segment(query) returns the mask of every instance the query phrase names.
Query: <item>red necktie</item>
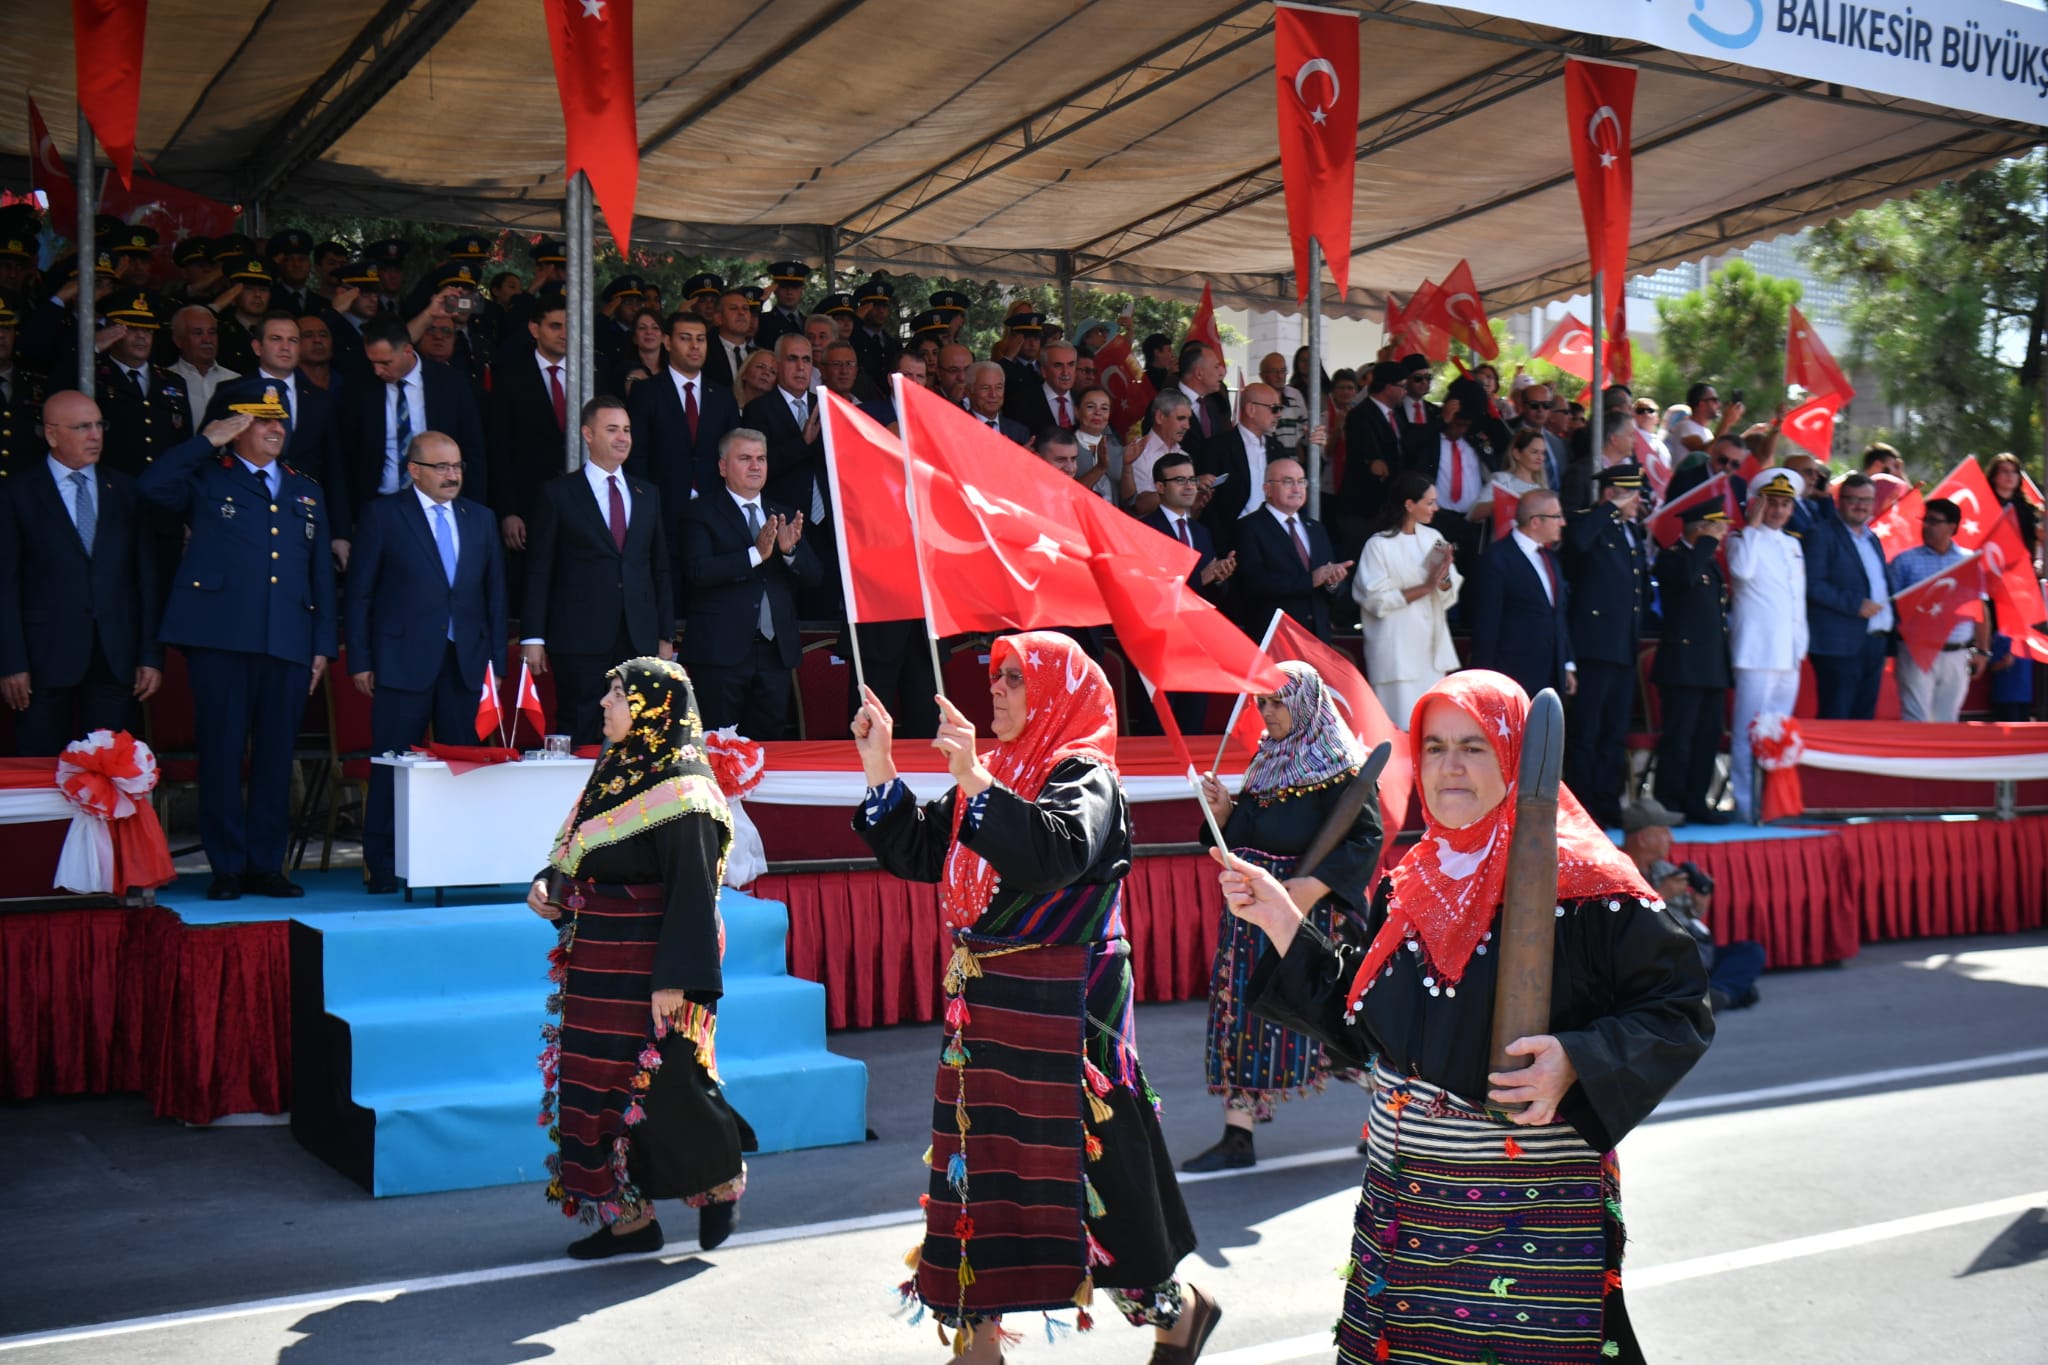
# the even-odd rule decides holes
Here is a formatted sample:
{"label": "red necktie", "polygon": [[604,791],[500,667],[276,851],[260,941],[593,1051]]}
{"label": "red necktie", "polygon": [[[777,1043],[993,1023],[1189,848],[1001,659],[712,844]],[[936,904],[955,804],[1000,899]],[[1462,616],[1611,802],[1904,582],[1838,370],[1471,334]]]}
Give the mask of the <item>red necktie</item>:
{"label": "red necktie", "polygon": [[1450,444],[1451,466],[1451,476],[1450,499],[1455,504],[1463,501],[1462,448],[1459,442],[1453,440]]}
{"label": "red necktie", "polygon": [[698,437],[700,413],[695,394],[695,381],[686,381],[684,385],[684,412],[693,444]]}
{"label": "red necktie", "polygon": [[1205,438],[1212,435],[1212,428],[1210,415],[1205,400],[1196,403],[1195,407],[1201,429]]}
{"label": "red necktie", "polygon": [[1185,545],[1192,549],[1191,535],[1188,529],[1186,518],[1175,518],[1175,527],[1178,539]]}
{"label": "red necktie", "polygon": [[1425,422],[1421,400],[1410,400],[1411,421],[1419,426]]}
{"label": "red necktie", "polygon": [[1305,542],[1295,519],[1291,517],[1287,521],[1287,526],[1295,548],[1305,570],[1313,568],[1310,552]]}
{"label": "red necktie", "polygon": [[1561,598],[1561,587],[1557,568],[1551,551],[1546,547],[1539,547],[1539,554],[1549,580],[1551,603],[1553,607],[1559,605]]}
{"label": "red necktie", "polygon": [[566,428],[566,396],[560,377],[561,365],[551,363],[548,367],[550,389],[553,409],[558,428]]}
{"label": "red necktie", "polygon": [[625,505],[617,474],[608,475],[609,493],[609,528],[617,550],[623,553],[627,535],[627,521]]}
{"label": "red necktie", "polygon": [[1067,395],[1061,393],[1058,397],[1059,406],[1057,417],[1058,424],[1063,427],[1069,427],[1073,426]]}

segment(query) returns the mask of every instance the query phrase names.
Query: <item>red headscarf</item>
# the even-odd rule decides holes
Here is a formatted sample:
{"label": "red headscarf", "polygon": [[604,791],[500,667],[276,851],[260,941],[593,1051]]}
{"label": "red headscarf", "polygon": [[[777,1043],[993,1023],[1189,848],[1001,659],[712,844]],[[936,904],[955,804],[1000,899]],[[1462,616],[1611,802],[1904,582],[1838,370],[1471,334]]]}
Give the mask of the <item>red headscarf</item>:
{"label": "red headscarf", "polygon": [[[1025,679],[1026,720],[1023,732],[1014,740],[1001,742],[983,758],[986,767],[997,782],[1025,801],[1036,800],[1053,769],[1066,758],[1093,758],[1115,771],[1116,714],[1114,696],[1101,668],[1070,636],[1041,630],[997,638],[990,651],[991,678],[1013,657],[1020,661]],[[965,928],[979,918],[996,886],[997,873],[986,861],[959,842],[959,830],[968,802],[955,800],[952,847],[946,862],[940,897],[942,915],[949,928]]]}
{"label": "red headscarf", "polygon": [[[1476,721],[1489,740],[1506,782],[1506,796],[1489,812],[1463,829],[1441,824],[1429,806],[1426,790],[1418,785],[1426,831],[1393,871],[1388,918],[1368,949],[1348,995],[1354,1010],[1387,960],[1409,934],[1418,936],[1436,978],[1455,985],[1503,900],[1509,848],[1513,836],[1521,751],[1530,702],[1520,685],[1502,673],[1470,669],[1447,676],[1416,701],[1409,729],[1412,771],[1423,772],[1424,714],[1433,700],[1447,700]],[[1559,902],[1605,895],[1627,895],[1649,900],[1654,895],[1630,859],[1611,843],[1570,791],[1560,785],[1557,818]]]}

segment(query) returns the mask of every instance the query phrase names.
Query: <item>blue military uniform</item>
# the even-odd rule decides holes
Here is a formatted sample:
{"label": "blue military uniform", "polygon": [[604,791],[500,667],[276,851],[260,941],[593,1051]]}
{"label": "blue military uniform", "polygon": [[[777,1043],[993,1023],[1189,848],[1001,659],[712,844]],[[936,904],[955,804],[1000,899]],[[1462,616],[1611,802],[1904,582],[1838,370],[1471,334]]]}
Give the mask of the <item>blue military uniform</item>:
{"label": "blue military uniform", "polygon": [[[183,516],[192,530],[162,620],[160,639],[181,647],[188,658],[197,713],[201,838],[217,880],[212,895],[229,899],[228,878],[275,895],[301,894],[281,877],[288,835],[289,787],[293,742],[307,703],[312,660],[337,653],[337,615],[326,498],[322,485],[280,462],[258,471],[231,451],[218,450],[201,434],[163,453],[138,480],[143,496]],[[221,388],[230,411],[281,421],[284,411],[274,380],[235,380]],[[246,804],[241,793],[244,746],[248,751]]]}
{"label": "blue military uniform", "polygon": [[[1635,668],[1650,598],[1650,573],[1644,533],[1621,517],[1614,503],[1603,501],[1570,514],[1559,548],[1569,589],[1567,618],[1578,682],[1567,733],[1567,782],[1595,817],[1610,828],[1620,826],[1627,737],[1636,688]],[[1628,461],[1597,472],[1595,487],[1642,491],[1645,477],[1638,464]]]}
{"label": "blue military uniform", "polygon": [[[1661,702],[1655,793],[1658,802],[1694,821],[1721,822],[1707,804],[1720,747],[1727,690],[1732,683],[1728,625],[1728,584],[1718,560],[1720,542],[1703,535],[1689,545],[1682,540],[1659,552],[1655,568],[1663,626],[1652,674]],[[1685,523],[1727,520],[1719,504],[1712,501],[1685,510]]]}
{"label": "blue military uniform", "polygon": [[[14,471],[39,469],[46,446],[43,435],[41,409],[48,390],[44,376],[17,360],[0,396],[0,479],[10,477]],[[0,296],[0,328],[18,329],[21,316],[4,296]]]}

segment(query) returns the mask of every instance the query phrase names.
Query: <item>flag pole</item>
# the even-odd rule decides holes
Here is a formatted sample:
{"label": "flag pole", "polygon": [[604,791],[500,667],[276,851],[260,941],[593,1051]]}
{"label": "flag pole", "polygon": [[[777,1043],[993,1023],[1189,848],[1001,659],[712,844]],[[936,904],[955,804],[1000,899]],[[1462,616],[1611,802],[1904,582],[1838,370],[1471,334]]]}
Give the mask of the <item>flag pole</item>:
{"label": "flag pole", "polygon": [[[937,696],[945,697],[943,673],[938,648],[938,638],[933,621],[931,597],[925,568],[915,489],[916,465],[912,455],[906,429],[905,438],[901,442],[905,467],[905,495],[915,561]],[[893,395],[899,415],[905,411],[903,375],[899,372],[890,376]]]}
{"label": "flag pole", "polygon": [[1203,795],[1201,780],[1170,707],[1162,693],[1140,670],[1138,676],[1161,722],[1163,730],[1186,765],[1185,774],[1217,848],[1229,852],[1221,828]]}
{"label": "flag pole", "polygon": [[1322,412],[1321,370],[1322,350],[1323,249],[1319,236],[1310,235],[1310,276],[1306,324],[1309,353],[1306,400],[1308,429],[1303,435],[1308,442],[1307,481],[1307,511],[1312,520],[1322,520],[1320,501],[1323,460],[1323,446],[1312,441],[1312,434],[1320,423]]}
{"label": "flag pole", "polygon": [[79,391],[89,397],[94,395],[97,354],[92,344],[97,322],[96,299],[96,211],[97,199],[94,131],[81,105],[77,118],[77,145],[74,184],[76,198],[75,239],[78,263],[78,293],[75,305],[77,348],[76,384]]}
{"label": "flag pole", "polygon": [[[847,608],[847,638],[859,690],[864,695],[867,689],[858,635],[858,608],[846,536],[836,535],[834,539],[844,598]],[[841,528],[847,525],[840,498],[840,479],[834,434],[838,422],[830,416],[821,416],[824,455],[828,473],[827,491],[834,525]],[[826,412],[832,404],[843,402],[827,389],[819,396]]]}
{"label": "flag pole", "polygon": [[[1212,770],[1220,771],[1224,755],[1245,702],[1246,693],[1239,693],[1228,718]],[[1262,653],[1269,648],[1285,612],[1281,609],[1276,609],[1259,643],[1259,647]],[[1311,365],[1316,364],[1316,359],[1312,354]],[[1311,369],[1312,381],[1315,372]]]}
{"label": "flag pole", "polygon": [[1604,353],[1605,343],[1605,271],[1595,271],[1592,280],[1592,402],[1588,405],[1590,409],[1591,444],[1594,466],[1598,467],[1604,447],[1604,402],[1602,398],[1602,382],[1605,377]]}

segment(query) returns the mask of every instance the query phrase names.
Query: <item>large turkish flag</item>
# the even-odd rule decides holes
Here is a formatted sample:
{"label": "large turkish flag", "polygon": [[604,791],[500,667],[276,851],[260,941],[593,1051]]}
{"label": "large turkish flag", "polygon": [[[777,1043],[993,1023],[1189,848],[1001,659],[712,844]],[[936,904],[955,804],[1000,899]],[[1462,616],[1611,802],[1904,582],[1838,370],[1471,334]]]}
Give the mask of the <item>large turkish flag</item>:
{"label": "large turkish flag", "polygon": [[567,176],[585,172],[619,249],[625,253],[630,241],[639,165],[637,139],[632,0],[546,0],[550,44],[565,123]]}
{"label": "large turkish flag", "polygon": [[1309,239],[1318,240],[1340,297],[1348,290],[1359,99],[1359,14],[1278,4],[1274,13],[1279,146],[1299,300],[1306,301],[1310,286]]}
{"label": "large turkish flag", "polygon": [[1570,58],[1566,63],[1566,96],[1570,147],[1593,275],[1604,275],[1603,300],[1608,317],[1605,330],[1610,339],[1626,335],[1624,301],[1633,196],[1632,163],[1632,107],[1637,75],[1634,69]]}

